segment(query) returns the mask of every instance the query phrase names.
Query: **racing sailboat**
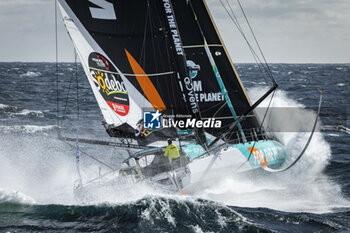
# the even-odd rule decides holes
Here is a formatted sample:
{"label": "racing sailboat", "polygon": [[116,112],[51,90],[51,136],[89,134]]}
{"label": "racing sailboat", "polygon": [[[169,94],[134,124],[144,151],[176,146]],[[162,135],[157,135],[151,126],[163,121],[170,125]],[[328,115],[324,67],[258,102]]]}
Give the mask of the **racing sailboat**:
{"label": "racing sailboat", "polygon": [[[112,137],[128,139],[128,143],[114,143],[119,147],[139,149],[125,160],[120,170],[104,178],[111,183],[146,180],[174,191],[183,190],[202,181],[207,174],[215,174],[220,171],[237,169],[237,164],[244,164],[242,171],[246,171],[259,168],[280,166],[286,160],[286,151],[282,144],[266,135],[261,123],[253,110],[276,89],[277,85],[273,79],[271,87],[258,101],[252,104],[233,65],[206,3],[204,0],[141,0],[137,1],[123,0],[57,0],[68,33],[71,38],[104,119],[103,124],[108,134]],[[165,142],[171,137],[180,150],[180,159],[178,163],[169,167],[169,163],[164,156]],[[224,149],[230,148],[230,153],[219,153]],[[78,189],[83,189],[86,184],[80,183]]]}

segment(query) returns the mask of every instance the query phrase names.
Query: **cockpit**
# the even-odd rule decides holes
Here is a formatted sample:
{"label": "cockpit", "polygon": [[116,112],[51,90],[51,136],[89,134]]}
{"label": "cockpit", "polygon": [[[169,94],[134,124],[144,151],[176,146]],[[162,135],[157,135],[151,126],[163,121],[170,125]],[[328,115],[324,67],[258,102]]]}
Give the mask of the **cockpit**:
{"label": "cockpit", "polygon": [[121,168],[120,173],[124,175],[128,175],[132,174],[142,179],[155,176],[161,173],[168,172],[175,169],[179,168],[184,167],[189,163],[189,160],[184,152],[180,149],[180,157],[177,161],[173,161],[171,165],[168,158],[164,156],[165,148],[153,148],[151,149],[142,151],[134,153],[133,155],[128,158],[124,160]]}

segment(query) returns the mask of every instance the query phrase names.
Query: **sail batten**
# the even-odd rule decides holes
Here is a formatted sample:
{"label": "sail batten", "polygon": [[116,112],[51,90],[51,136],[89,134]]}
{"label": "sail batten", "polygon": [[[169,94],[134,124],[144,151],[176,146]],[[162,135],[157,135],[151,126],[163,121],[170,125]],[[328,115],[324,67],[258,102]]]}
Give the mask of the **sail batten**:
{"label": "sail batten", "polygon": [[[163,76],[175,74],[175,71],[172,71],[160,73],[147,74],[141,73],[134,74],[136,73],[131,74],[125,73],[121,73],[109,71],[104,71],[107,73],[119,75],[123,74],[123,75],[128,77],[145,76],[151,77],[154,76]],[[89,67],[89,69],[94,70],[100,70],[100,69],[92,67]]]}
{"label": "sail batten", "polygon": [[[183,48],[204,48],[205,46],[204,44],[199,44],[201,45],[184,45]],[[223,45],[219,44],[209,44],[206,46],[210,47],[223,47]]]}

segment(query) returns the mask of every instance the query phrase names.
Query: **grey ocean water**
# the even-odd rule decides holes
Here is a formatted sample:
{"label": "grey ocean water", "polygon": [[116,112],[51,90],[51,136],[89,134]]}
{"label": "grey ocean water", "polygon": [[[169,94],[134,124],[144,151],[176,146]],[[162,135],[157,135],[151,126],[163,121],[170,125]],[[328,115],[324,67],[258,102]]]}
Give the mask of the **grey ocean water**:
{"label": "grey ocean water", "polygon": [[[324,92],[324,101],[321,113],[321,125],[304,157],[295,167],[287,172],[279,174],[260,173],[254,176],[241,175],[233,173],[223,178],[211,187],[198,191],[190,196],[165,195],[140,185],[127,193],[117,187],[108,193],[96,192],[94,201],[84,205],[78,204],[73,196],[73,185],[77,177],[75,165],[75,152],[74,143],[70,144],[57,139],[57,120],[56,113],[57,103],[55,69],[55,63],[0,63],[0,232],[257,232],[350,232],[350,159],[349,155],[350,133],[349,111],[350,93],[350,64],[271,64],[271,68],[280,87],[272,104],[274,108],[285,107],[304,109],[296,116],[292,111],[287,119],[291,124],[308,126],[312,124],[309,118],[303,117],[303,112],[313,111],[317,107],[319,95],[316,88],[321,88]],[[75,137],[79,127],[79,137],[106,140],[112,140],[106,134],[101,124],[102,118],[80,66],[78,66],[78,80],[79,120],[77,113],[77,83],[75,79],[75,63],[59,63],[59,95],[60,123],[62,134]],[[87,156],[92,154],[116,169],[119,165],[121,160],[127,156],[126,152],[114,148],[79,144],[83,153],[81,158],[82,176],[85,181],[109,170]],[[238,64],[237,69],[250,97],[254,100],[266,90],[266,83],[260,76],[258,67],[253,64]],[[288,147],[292,158],[301,150],[308,136],[308,132],[295,132],[283,133],[279,132],[277,136]]]}

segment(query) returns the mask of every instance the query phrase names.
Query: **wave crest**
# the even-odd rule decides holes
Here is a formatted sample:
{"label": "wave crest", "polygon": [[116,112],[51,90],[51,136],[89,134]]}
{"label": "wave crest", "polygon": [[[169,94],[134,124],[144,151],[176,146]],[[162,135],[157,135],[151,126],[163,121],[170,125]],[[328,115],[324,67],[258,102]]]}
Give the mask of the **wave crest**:
{"label": "wave crest", "polygon": [[41,72],[36,72],[28,71],[24,74],[21,74],[20,77],[37,77],[41,75]]}

